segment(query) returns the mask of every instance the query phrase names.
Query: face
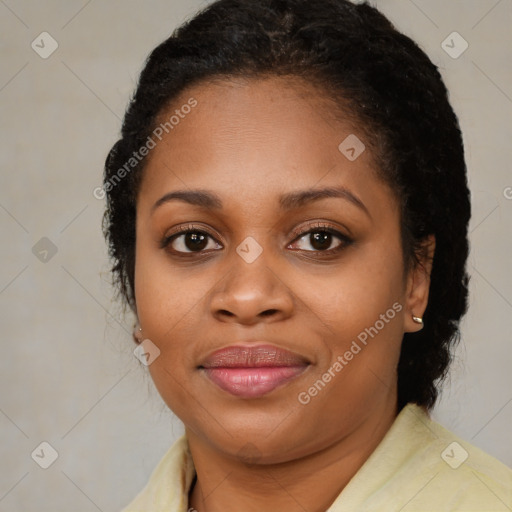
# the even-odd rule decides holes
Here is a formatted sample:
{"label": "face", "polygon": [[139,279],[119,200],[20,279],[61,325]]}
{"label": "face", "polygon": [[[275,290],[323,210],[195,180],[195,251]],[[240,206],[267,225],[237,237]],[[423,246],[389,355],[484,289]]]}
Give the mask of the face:
{"label": "face", "polygon": [[396,407],[396,369],[403,332],[414,329],[409,320],[413,278],[404,274],[398,205],[392,191],[378,178],[368,143],[363,152],[364,131],[332,112],[314,88],[294,86],[278,78],[200,84],[187,90],[161,118],[165,122],[179,109],[173,126],[150,153],[137,200],[135,291],[137,312],[143,336],[157,346],[161,353],[148,368],[162,398],[184,423],[189,433],[225,455],[240,456],[251,445],[263,462],[282,462],[322,450],[355,431],[384,406]]}

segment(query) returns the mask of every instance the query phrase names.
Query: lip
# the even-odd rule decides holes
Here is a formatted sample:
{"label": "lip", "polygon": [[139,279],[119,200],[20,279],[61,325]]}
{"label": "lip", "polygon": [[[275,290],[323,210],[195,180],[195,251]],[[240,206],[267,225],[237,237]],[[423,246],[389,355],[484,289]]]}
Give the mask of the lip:
{"label": "lip", "polygon": [[209,356],[205,360],[199,367],[214,384],[233,395],[243,398],[256,398],[264,395],[295,378],[304,372],[310,363],[307,359],[299,355],[270,344],[262,344],[254,345],[254,341],[250,346],[237,344],[216,351]]}

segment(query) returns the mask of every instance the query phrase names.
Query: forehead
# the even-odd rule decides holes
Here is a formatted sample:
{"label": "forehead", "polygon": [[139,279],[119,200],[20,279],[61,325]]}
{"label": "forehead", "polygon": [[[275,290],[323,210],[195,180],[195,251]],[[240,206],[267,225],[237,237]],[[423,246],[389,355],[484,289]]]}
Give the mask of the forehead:
{"label": "forehead", "polygon": [[281,193],[285,190],[341,185],[350,187],[365,193],[376,187],[381,188],[385,185],[377,178],[374,159],[362,126],[358,125],[353,116],[343,114],[321,90],[303,82],[282,77],[269,77],[254,79],[222,79],[199,84],[184,91],[159,117],[157,125],[165,127],[162,138],[150,152],[139,195],[164,193],[171,188],[205,188],[219,190],[240,200],[255,201],[262,195]]}

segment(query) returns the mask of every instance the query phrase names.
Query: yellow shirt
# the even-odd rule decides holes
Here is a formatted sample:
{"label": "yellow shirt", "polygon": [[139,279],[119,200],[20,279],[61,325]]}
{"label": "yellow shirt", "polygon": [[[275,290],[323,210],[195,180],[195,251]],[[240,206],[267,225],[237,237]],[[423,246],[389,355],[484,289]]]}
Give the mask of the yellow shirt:
{"label": "yellow shirt", "polygon": [[[382,441],[338,496],[326,512],[471,512],[512,511],[512,470],[497,460],[459,438],[429,418],[423,409],[413,404],[408,404],[400,413]],[[189,451],[186,436],[181,436],[170,449],[154,471],[147,485],[123,512],[189,512],[188,493],[195,475],[194,465]]]}

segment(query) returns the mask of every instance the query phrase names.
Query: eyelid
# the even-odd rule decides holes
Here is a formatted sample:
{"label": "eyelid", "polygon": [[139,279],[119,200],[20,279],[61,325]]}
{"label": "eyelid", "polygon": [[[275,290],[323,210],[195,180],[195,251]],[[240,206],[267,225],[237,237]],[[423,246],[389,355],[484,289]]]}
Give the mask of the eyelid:
{"label": "eyelid", "polygon": [[342,238],[345,240],[351,240],[351,235],[347,235],[340,231],[341,228],[336,227],[330,223],[323,221],[315,221],[314,223],[307,226],[303,226],[300,228],[295,228],[292,232],[293,238],[292,242],[305,235],[316,230],[324,230]]}
{"label": "eyelid", "polygon": [[192,231],[202,231],[211,235],[212,236],[216,236],[211,233],[210,228],[200,224],[188,223],[184,225],[179,225],[171,229],[167,236],[172,236],[175,234],[179,234],[183,232]]}

